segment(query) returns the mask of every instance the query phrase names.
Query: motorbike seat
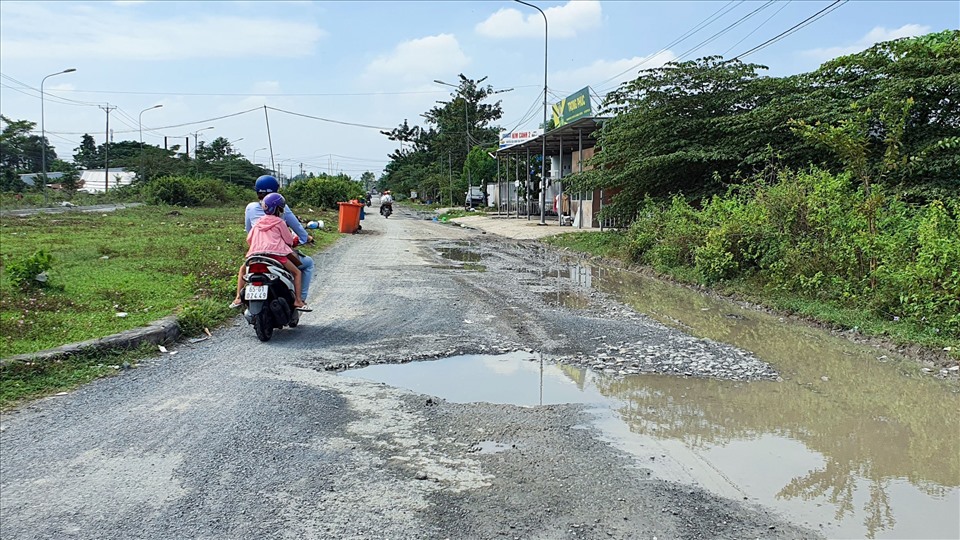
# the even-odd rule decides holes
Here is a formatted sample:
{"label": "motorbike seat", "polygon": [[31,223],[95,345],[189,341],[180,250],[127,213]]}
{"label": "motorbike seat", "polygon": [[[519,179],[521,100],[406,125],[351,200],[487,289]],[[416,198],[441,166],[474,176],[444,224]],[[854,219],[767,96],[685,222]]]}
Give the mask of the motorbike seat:
{"label": "motorbike seat", "polygon": [[248,265],[252,263],[262,263],[283,269],[283,264],[272,256],[268,254],[259,253],[255,253],[246,258],[246,264]]}

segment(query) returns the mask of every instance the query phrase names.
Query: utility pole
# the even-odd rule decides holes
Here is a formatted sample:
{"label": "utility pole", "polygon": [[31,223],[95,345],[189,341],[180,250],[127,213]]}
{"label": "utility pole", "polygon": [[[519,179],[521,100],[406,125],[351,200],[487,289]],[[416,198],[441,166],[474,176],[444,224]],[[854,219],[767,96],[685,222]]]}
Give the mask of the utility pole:
{"label": "utility pole", "polygon": [[105,195],[108,191],[109,187],[109,148],[110,140],[109,117],[111,111],[117,108],[116,106],[111,107],[108,102],[106,106],[98,106],[106,112],[106,127],[104,148],[105,158]]}

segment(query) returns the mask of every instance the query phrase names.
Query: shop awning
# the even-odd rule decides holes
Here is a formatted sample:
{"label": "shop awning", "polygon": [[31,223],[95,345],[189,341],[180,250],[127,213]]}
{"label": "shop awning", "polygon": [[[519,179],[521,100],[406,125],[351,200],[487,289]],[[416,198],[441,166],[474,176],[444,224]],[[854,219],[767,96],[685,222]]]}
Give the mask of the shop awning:
{"label": "shop awning", "polygon": [[[586,117],[575,121],[545,133],[546,141],[546,152],[548,156],[560,155],[562,149],[563,155],[568,155],[578,150],[581,143],[584,149],[595,147],[597,140],[595,134],[609,117]],[[529,150],[529,155],[539,155],[543,150],[543,136],[501,149],[495,153],[499,156],[526,156]]]}

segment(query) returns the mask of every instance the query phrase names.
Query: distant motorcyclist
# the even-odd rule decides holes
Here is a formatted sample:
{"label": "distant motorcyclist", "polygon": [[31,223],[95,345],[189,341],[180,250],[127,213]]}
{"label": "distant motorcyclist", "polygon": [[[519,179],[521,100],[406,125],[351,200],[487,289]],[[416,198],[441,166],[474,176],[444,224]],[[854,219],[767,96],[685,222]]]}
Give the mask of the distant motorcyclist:
{"label": "distant motorcyclist", "polygon": [[385,216],[389,216],[392,212],[393,199],[391,191],[387,190],[383,192],[380,198],[380,214]]}

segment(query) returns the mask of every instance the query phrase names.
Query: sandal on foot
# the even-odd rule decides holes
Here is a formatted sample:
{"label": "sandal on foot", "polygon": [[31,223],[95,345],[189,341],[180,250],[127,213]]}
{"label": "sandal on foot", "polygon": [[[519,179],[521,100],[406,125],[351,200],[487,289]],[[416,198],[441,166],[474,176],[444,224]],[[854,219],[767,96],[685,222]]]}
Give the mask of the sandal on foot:
{"label": "sandal on foot", "polygon": [[236,301],[236,300],[230,304],[229,307],[231,309],[235,309],[241,307],[243,305],[242,301]]}

